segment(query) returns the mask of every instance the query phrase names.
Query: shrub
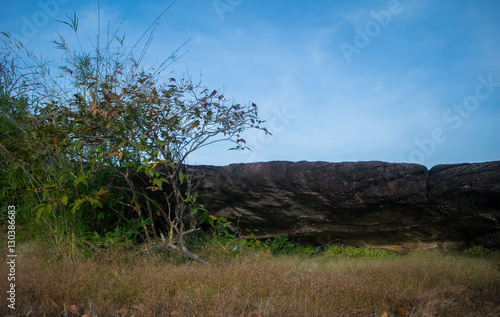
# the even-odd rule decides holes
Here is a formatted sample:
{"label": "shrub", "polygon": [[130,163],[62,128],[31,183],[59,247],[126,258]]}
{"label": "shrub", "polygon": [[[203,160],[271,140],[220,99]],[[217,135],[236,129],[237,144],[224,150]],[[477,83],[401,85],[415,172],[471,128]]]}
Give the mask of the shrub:
{"label": "shrub", "polygon": [[494,252],[482,246],[474,246],[472,247],[467,249],[463,251],[464,254],[470,257],[486,257],[492,254]]}
{"label": "shrub", "polygon": [[282,235],[278,235],[273,239],[272,240],[268,239],[266,242],[269,246],[269,248],[272,254],[276,255],[281,254],[292,254],[296,253],[299,249],[300,247],[296,244],[291,243],[288,239],[288,237]]}
{"label": "shrub", "polygon": [[[113,231],[113,227],[122,222],[139,224],[137,232],[141,239],[150,242],[161,238],[166,247],[192,259],[202,260],[188,250],[184,242],[185,236],[200,229],[199,224],[206,222],[213,226],[221,235],[230,236],[226,228],[230,223],[224,218],[218,218],[210,214],[199,201],[193,173],[186,165],[186,160],[193,151],[217,142],[229,142],[238,150],[248,148],[242,134],[248,129],[258,129],[270,134],[261,124],[256,104],[240,105],[225,97],[222,92],[204,87],[189,77],[162,79],[163,66],[174,57],[169,57],[157,68],[143,68],[140,64],[147,45],[139,57],[134,57],[135,47],[129,49],[124,46],[123,39],[115,36],[102,45],[99,35],[92,51],[74,51],[63,36],[53,42],[64,53],[65,61],[60,65],[51,65],[36,58],[37,54],[28,51],[8,33],[3,32],[5,48],[0,51],[0,78],[4,79],[0,87],[0,170],[0,185],[12,184],[15,175],[20,183],[1,192],[1,197],[12,197],[21,192],[26,193],[37,203],[31,216],[45,223],[54,240],[95,231],[107,241],[121,232]],[[78,41],[78,19],[75,14],[68,22],[62,22],[73,29]],[[15,84],[19,82],[27,82],[17,94]],[[29,98],[25,98],[26,89],[31,89]],[[16,67],[17,60],[23,68]]]}
{"label": "shrub", "polygon": [[356,258],[360,257],[381,258],[394,258],[396,255],[396,253],[392,252],[368,247],[358,248],[357,247],[340,245],[341,246],[333,246],[329,247],[325,250],[325,254],[330,257],[347,257]]}

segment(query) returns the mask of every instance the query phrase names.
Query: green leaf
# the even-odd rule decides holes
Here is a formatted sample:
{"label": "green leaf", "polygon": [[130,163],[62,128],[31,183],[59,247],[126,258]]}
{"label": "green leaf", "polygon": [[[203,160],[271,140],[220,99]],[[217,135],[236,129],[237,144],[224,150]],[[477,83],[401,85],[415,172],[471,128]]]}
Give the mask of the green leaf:
{"label": "green leaf", "polygon": [[[207,211],[205,211],[205,213],[200,215],[198,218],[198,223],[201,224],[205,222],[209,223],[213,228],[214,226],[214,219],[215,217],[213,215],[209,215]],[[195,208],[192,209],[194,210],[192,211],[196,211],[191,213],[193,214],[199,210]]]}
{"label": "green leaf", "polygon": [[214,226],[214,220],[210,217],[208,216],[206,219],[207,222],[212,226]]}
{"label": "green leaf", "polygon": [[71,205],[73,206],[72,211],[74,213],[81,208],[82,204],[85,204],[83,203],[87,202],[86,198],[85,198],[77,200],[74,204]]}
{"label": "green leaf", "polygon": [[48,216],[52,211],[52,204],[48,203],[45,205],[44,212],[45,216]]}
{"label": "green leaf", "polygon": [[86,200],[90,202],[92,206],[96,206],[100,208],[102,208],[102,206],[98,199],[97,199],[93,197],[86,197]]}
{"label": "green leaf", "polygon": [[212,112],[210,111],[208,111],[207,114],[206,114],[204,119],[206,120],[204,121],[211,121],[212,119]]}
{"label": "green leaf", "polygon": [[67,206],[68,200],[68,196],[66,195],[64,195],[61,199],[62,204],[65,206]]}
{"label": "green leaf", "polygon": [[55,20],[55,21],[60,22],[67,25],[72,28],[75,32],[78,30],[78,20],[79,20],[76,15],[76,13],[75,11],[73,17],[66,15],[67,19],[68,17],[69,22],[59,20]]}
{"label": "green leaf", "polygon": [[35,207],[35,210],[37,210],[36,215],[36,220],[39,220],[40,216],[41,218],[42,213],[46,216],[48,216],[52,211],[52,204],[48,203],[43,203]]}
{"label": "green leaf", "polygon": [[85,185],[87,185],[88,184],[87,179],[88,177],[85,175],[80,175],[74,180],[74,184],[75,188],[77,186],[81,183]]}
{"label": "green leaf", "polygon": [[169,181],[164,178],[160,178],[158,179],[153,179],[152,183],[154,187],[154,185],[157,185],[161,190],[162,188],[162,184],[165,183],[163,182],[168,183],[168,182]]}
{"label": "green leaf", "polygon": [[180,172],[179,175],[180,183],[182,184],[186,175],[184,173]]}
{"label": "green leaf", "polygon": [[41,204],[37,205],[34,209],[34,212],[36,209],[36,220],[40,220],[38,219],[40,218],[42,213],[44,210],[45,204]]}

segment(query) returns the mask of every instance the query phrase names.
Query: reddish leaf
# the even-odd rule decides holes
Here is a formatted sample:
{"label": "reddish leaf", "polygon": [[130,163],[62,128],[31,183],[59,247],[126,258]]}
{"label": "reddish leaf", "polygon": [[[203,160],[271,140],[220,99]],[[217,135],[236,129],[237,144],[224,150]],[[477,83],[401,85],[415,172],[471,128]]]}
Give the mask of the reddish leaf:
{"label": "reddish leaf", "polygon": [[96,102],[96,96],[95,94],[89,86],[89,92],[91,97],[94,102]]}
{"label": "reddish leaf", "polygon": [[103,189],[102,189],[96,194],[97,196],[102,195],[107,193],[109,192]]}
{"label": "reddish leaf", "polygon": [[217,93],[217,91],[215,90],[211,93],[210,97],[214,97]]}
{"label": "reddish leaf", "polygon": [[191,129],[195,128],[199,126],[200,122],[197,120],[198,121],[193,122],[190,127]]}
{"label": "reddish leaf", "polygon": [[69,311],[73,314],[75,315],[78,314],[78,309],[76,305],[73,305],[69,306]]}
{"label": "reddish leaf", "polygon": [[94,117],[96,114],[96,108],[97,104],[94,102],[89,102],[90,109]]}

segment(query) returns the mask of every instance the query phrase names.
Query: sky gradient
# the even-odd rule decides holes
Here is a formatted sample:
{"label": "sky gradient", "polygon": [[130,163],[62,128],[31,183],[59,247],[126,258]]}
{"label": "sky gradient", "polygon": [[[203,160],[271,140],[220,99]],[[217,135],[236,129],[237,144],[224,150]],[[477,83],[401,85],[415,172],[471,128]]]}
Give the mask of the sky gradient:
{"label": "sky gradient", "polygon": [[[377,160],[391,162],[412,162],[431,167],[438,164],[500,160],[500,2],[496,0],[475,1],[387,0],[380,1],[216,0],[178,0],[161,19],[144,62],[149,65],[162,61],[188,40],[178,53],[185,54],[167,69],[175,77],[188,72],[196,79],[202,73],[202,84],[210,89],[221,89],[238,103],[255,103],[273,136],[266,136],[256,130],[244,136],[253,151],[226,151],[232,144],[224,143],[208,147],[191,156],[188,163],[219,165],[273,160],[338,162]],[[22,40],[26,46],[48,57],[58,54],[51,40],[57,37],[56,30],[66,37],[72,37],[68,28],[54,20],[67,20],[66,16],[76,12],[81,30],[89,37],[81,41],[91,49],[97,33],[97,1],[55,0],[5,2],[0,17],[0,30],[10,32]],[[129,45],[133,45],[147,28],[173,1],[156,1],[100,0],[101,31],[105,33],[108,23],[114,31],[125,17],[119,31]]]}

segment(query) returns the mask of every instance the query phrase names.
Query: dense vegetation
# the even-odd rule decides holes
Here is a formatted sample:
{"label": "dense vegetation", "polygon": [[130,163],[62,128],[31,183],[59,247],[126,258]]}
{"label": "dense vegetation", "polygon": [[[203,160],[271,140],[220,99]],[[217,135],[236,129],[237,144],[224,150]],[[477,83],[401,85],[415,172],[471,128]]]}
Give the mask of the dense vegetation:
{"label": "dense vegetation", "polygon": [[[54,43],[64,54],[64,63],[54,65],[38,60],[35,54],[27,50],[8,33],[4,33],[3,47],[0,53],[0,97],[1,105],[0,130],[2,206],[15,204],[19,206],[17,218],[25,227],[24,234],[51,240],[55,247],[73,250],[89,247],[94,248],[106,243],[112,237],[116,240],[151,243],[160,239],[165,246],[195,260],[204,261],[188,250],[185,243],[185,236],[198,230],[201,223],[223,228],[228,225],[227,220],[213,216],[197,200],[196,186],[185,163],[192,152],[216,142],[226,141],[234,144],[233,149],[245,149],[245,141],[241,135],[245,130],[256,128],[268,133],[258,116],[256,104],[243,105],[227,100],[221,92],[203,87],[189,77],[161,79],[161,72],[173,57],[167,58],[159,67],[146,69],[140,65],[145,49],[138,58],[134,56],[135,48],[126,49],[122,38],[115,36],[102,45],[98,39],[92,51],[73,51],[66,39],[60,35]],[[72,28],[78,40],[78,19],[75,14],[63,23]]]}

